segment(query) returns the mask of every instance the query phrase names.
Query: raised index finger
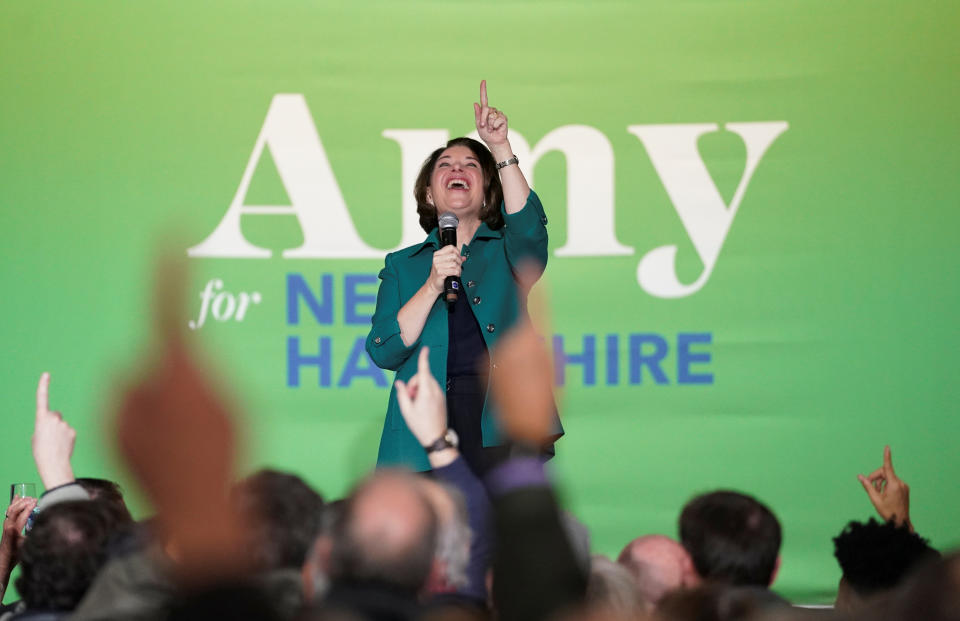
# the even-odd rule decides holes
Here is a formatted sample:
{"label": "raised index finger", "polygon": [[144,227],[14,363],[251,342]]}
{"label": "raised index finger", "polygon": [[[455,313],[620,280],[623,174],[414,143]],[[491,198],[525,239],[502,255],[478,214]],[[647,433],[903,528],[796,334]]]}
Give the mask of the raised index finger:
{"label": "raised index finger", "polygon": [[429,348],[425,346],[421,349],[418,360],[418,374],[424,377],[431,376],[429,361]]}
{"label": "raised index finger", "polygon": [[889,477],[894,474],[892,463],[891,450],[888,444],[884,450],[884,454],[883,469],[885,474]]}
{"label": "raised index finger", "polygon": [[183,326],[185,322],[182,316],[185,305],[184,300],[187,287],[187,269],[185,260],[173,251],[165,251],[157,261],[155,272],[153,311],[156,324],[156,337],[165,345],[180,338]]}
{"label": "raised index finger", "polygon": [[482,107],[488,107],[488,101],[486,89],[486,83],[485,79],[481,81],[480,90],[480,103]]}
{"label": "raised index finger", "polygon": [[47,372],[42,373],[38,383],[36,395],[36,404],[37,416],[41,416],[41,412],[45,413],[49,411],[49,392],[50,374]]}

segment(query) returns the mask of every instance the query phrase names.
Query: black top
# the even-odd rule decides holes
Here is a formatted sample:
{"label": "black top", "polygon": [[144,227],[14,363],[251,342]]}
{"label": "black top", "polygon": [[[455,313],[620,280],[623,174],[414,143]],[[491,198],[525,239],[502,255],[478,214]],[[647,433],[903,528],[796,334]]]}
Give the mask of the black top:
{"label": "black top", "polygon": [[448,324],[449,340],[447,362],[447,378],[454,377],[485,374],[489,366],[489,357],[480,327],[470,307],[467,294],[461,283],[457,302],[449,309]]}

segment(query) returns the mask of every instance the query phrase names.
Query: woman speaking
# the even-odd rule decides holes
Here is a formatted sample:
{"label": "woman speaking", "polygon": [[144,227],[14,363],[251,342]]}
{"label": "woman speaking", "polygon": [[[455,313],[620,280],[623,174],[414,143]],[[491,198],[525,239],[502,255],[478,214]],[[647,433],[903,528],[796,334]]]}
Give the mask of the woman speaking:
{"label": "woman speaking", "polygon": [[[528,185],[509,144],[507,116],[488,104],[485,80],[480,85],[480,104],[474,103],[476,129],[484,144],[469,138],[455,138],[431,154],[420,171],[414,187],[420,223],[427,234],[426,241],[386,255],[366,350],[379,367],[396,371],[396,379],[407,381],[416,374],[419,349],[428,346],[431,372],[447,393],[448,431],[429,446],[422,446],[406,427],[397,402],[395,384],[392,388],[378,455],[378,465],[404,465],[422,471],[430,468],[426,452],[454,445],[479,477],[508,455],[497,426],[493,403],[487,397],[487,370],[497,363],[489,355],[499,338],[527,311],[513,275],[520,262],[533,262],[543,269],[547,260],[547,220],[540,201]],[[557,418],[553,436],[544,439],[544,450],[552,454],[552,442],[563,433]]]}

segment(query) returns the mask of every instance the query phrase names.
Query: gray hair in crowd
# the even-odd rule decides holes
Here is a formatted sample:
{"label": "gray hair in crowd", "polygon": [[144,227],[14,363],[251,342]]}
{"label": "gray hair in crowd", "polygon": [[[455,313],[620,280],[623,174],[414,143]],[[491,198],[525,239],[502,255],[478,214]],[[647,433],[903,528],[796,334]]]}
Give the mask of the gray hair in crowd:
{"label": "gray hair in crowd", "polygon": [[591,564],[586,596],[588,605],[592,608],[605,611],[614,615],[619,618],[633,619],[642,614],[646,609],[646,603],[643,598],[630,571],[621,565],[601,555],[592,555]]}
{"label": "gray hair in crowd", "polygon": [[469,525],[466,503],[462,494],[457,488],[443,482],[437,482],[453,503],[454,509],[452,519],[440,519],[438,525],[436,558],[444,563],[446,580],[449,585],[458,588],[466,586],[468,582],[468,577],[466,572],[470,557],[470,546],[473,535]]}

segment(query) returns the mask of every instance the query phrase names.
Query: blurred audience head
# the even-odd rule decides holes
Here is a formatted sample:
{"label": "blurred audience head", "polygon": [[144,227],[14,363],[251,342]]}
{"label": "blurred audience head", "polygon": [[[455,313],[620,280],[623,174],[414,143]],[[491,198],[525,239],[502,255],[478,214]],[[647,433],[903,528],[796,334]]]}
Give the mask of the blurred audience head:
{"label": "blurred audience head", "polygon": [[633,578],[645,603],[645,607],[648,612],[668,593],[677,589],[695,586],[700,582],[689,554],[679,542],[662,535],[649,535],[633,539],[621,552],[617,561],[629,571]]}
{"label": "blurred audience head", "polygon": [[594,611],[605,612],[615,618],[633,619],[645,612],[648,608],[629,570],[601,555],[593,555],[591,562],[586,594],[586,605]]}
{"label": "blurred audience head", "polygon": [[333,525],[329,575],[333,584],[354,584],[379,585],[396,592],[417,593],[424,587],[432,569],[438,530],[436,515],[425,495],[420,480],[411,472],[382,469],[360,483],[343,505]]}
{"label": "blurred audience head", "polygon": [[427,478],[421,478],[419,482],[422,486],[425,497],[430,503],[436,516],[438,529],[435,559],[435,571],[428,586],[429,591],[438,593],[453,591],[467,584],[467,567],[469,562],[471,535],[466,504],[462,494],[455,487]]}
{"label": "blurred audience head", "polygon": [[909,530],[908,526],[898,526],[892,523],[881,523],[871,517],[867,523],[851,521],[834,540],[834,553],[843,573],[838,591],[836,607],[843,610],[855,610],[867,600],[878,594],[887,592],[902,584],[906,576],[924,562],[937,559],[940,555],[929,546],[927,541]]}
{"label": "blurred audience head", "polygon": [[772,583],[779,565],[779,551],[782,537],[780,523],[769,508],[750,496],[732,491],[716,491],[695,497],[684,507],[679,520],[680,541],[690,555],[697,572],[702,579],[736,585],[768,587]]}
{"label": "blurred audience head", "polygon": [[577,561],[584,574],[589,573],[592,563],[590,534],[588,529],[574,514],[567,510],[561,510],[560,515],[561,524],[567,536],[570,546]]}
{"label": "blurred audience head", "polygon": [[121,487],[115,482],[106,479],[86,477],[79,477],[74,480],[85,490],[92,500],[101,500],[112,514],[113,519],[119,524],[132,524],[134,521],[124,499]]}
{"label": "blurred audience head", "polygon": [[49,507],[39,514],[21,550],[21,574],[16,582],[16,587],[29,610],[69,611],[75,608],[107,559],[107,545],[110,534],[119,525],[115,520],[113,507],[105,500],[63,502]]}
{"label": "blurred audience head", "polygon": [[750,619],[779,610],[791,612],[789,603],[766,588],[755,586],[737,586],[720,583],[707,583],[693,589],[675,591],[666,595],[657,607],[654,617],[657,621],[738,621]]}
{"label": "blurred audience head", "polygon": [[[882,615],[872,615],[882,620],[891,619],[934,621],[960,621],[960,552],[954,552],[942,560],[924,564],[907,580],[905,585],[894,592],[893,596],[883,601]],[[868,615],[859,615],[862,619],[867,619]]]}
{"label": "blurred audience head", "polygon": [[329,568],[332,545],[332,534],[333,526],[337,521],[345,503],[343,498],[326,502],[324,509],[321,530],[309,550],[301,572],[302,587],[305,601],[312,602],[319,601],[326,593],[329,587]]}
{"label": "blurred audience head", "polygon": [[314,541],[322,528],[324,505],[323,498],[298,476],[264,468],[241,481],[233,488],[232,499],[237,509],[250,525],[248,547],[254,558],[255,566],[262,570],[271,570],[285,568],[301,568]]}

